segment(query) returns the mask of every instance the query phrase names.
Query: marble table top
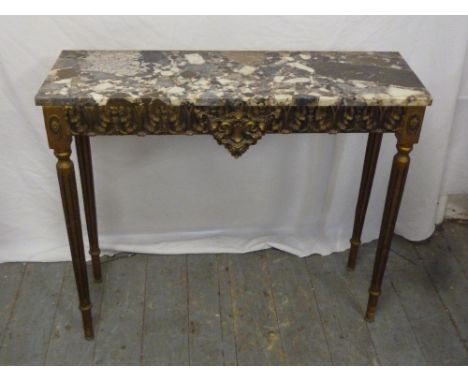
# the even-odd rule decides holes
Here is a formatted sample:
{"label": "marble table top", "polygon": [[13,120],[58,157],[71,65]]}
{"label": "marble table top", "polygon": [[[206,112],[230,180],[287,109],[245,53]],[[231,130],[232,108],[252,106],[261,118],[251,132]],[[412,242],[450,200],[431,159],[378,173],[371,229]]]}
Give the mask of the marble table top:
{"label": "marble table top", "polygon": [[431,104],[433,98],[399,53],[395,52],[321,52],[251,51],[87,51],[73,50],[62,52],[36,96],[36,105],[106,105],[109,100],[125,100],[133,103],[159,101],[176,106],[187,103],[197,106],[220,106],[241,103],[251,106],[367,106],[426,106]]}

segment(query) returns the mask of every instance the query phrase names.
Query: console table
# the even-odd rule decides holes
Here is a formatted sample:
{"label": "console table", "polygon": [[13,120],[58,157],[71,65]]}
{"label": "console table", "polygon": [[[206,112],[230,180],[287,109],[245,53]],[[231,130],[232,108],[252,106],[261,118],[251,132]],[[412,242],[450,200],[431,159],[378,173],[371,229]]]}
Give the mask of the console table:
{"label": "console table", "polygon": [[307,52],[255,51],[63,51],[36,96],[36,105],[42,106],[49,146],[57,158],[56,166],[84,329],[85,338],[93,338],[92,317],[74,166],[70,159],[72,138],[75,140],[94,278],[100,280],[101,274],[90,144],[89,137],[97,135],[180,135],[209,134],[234,157],[239,157],[266,134],[315,133],[367,133],[368,138],[352,236],[348,265],[351,270],[355,267],[359,245],[383,133],[395,133],[397,151],[393,160],[370,288],[366,319],[372,321],[374,317],[410,161],[409,153],[418,141],[426,107],[432,103],[431,96],[398,52]]}

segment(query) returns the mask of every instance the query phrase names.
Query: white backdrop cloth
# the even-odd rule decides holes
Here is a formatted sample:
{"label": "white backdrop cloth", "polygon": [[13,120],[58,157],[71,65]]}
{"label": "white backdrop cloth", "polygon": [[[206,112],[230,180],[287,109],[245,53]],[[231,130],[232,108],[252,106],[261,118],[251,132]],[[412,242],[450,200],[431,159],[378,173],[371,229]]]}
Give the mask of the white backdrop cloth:
{"label": "white backdrop cloth", "polygon": [[[432,235],[438,198],[441,191],[451,130],[467,45],[468,27],[467,17],[194,17],[0,17],[0,261],[44,261],[69,260],[69,254],[55,171],[55,158],[48,148],[40,108],[34,106],[33,97],[61,49],[176,49],[393,50],[400,51],[433,95],[435,104],[428,109],[420,142],[415,148],[396,232],[412,240],[422,240]],[[300,256],[316,253],[325,254],[346,249],[349,245],[366,141],[366,135],[316,135],[266,136],[236,161],[209,136],[181,137],[98,137],[92,139],[98,218],[101,246],[104,250],[155,253],[244,252],[270,247],[280,248]],[[377,239],[395,140],[392,135],[385,135],[363,236],[364,241]],[[466,151],[466,142],[457,142]]]}
{"label": "white backdrop cloth", "polygon": [[459,194],[468,194],[468,53],[466,55],[463,76],[456,105],[453,126],[450,139],[446,162],[446,170],[444,174],[443,182],[442,195]]}

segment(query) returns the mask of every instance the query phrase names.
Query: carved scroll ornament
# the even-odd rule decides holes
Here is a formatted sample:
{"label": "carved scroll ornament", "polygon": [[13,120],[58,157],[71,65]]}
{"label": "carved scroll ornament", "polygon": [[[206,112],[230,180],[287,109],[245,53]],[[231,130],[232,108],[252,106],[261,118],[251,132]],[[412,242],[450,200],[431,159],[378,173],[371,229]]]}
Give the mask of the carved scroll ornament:
{"label": "carved scroll ornament", "polygon": [[[395,132],[402,127],[406,107],[374,107],[370,106],[354,107],[316,107],[304,106],[282,107],[260,107],[240,105],[216,107],[196,107],[191,105],[171,106],[158,102],[135,104],[124,102],[111,102],[105,106],[65,106],[71,132],[75,135],[178,135],[211,134],[219,144],[227,148],[234,157],[238,157],[267,133],[312,133],[325,132],[329,133],[346,132]],[[412,123],[410,128],[414,128],[415,123]]]}

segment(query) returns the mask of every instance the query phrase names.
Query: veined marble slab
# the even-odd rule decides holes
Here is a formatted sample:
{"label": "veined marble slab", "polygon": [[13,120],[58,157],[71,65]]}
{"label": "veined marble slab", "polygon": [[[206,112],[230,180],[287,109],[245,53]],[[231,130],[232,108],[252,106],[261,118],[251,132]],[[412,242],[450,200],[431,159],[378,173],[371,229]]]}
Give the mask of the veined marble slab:
{"label": "veined marble slab", "polygon": [[418,78],[398,52],[336,52],[236,51],[63,51],[36,96],[36,105],[106,105],[109,100],[125,100],[133,103],[159,100],[167,104],[176,106],[187,103],[199,106],[220,106],[241,103],[251,106],[331,106],[335,105],[358,106],[426,106],[431,104],[432,97]]}

